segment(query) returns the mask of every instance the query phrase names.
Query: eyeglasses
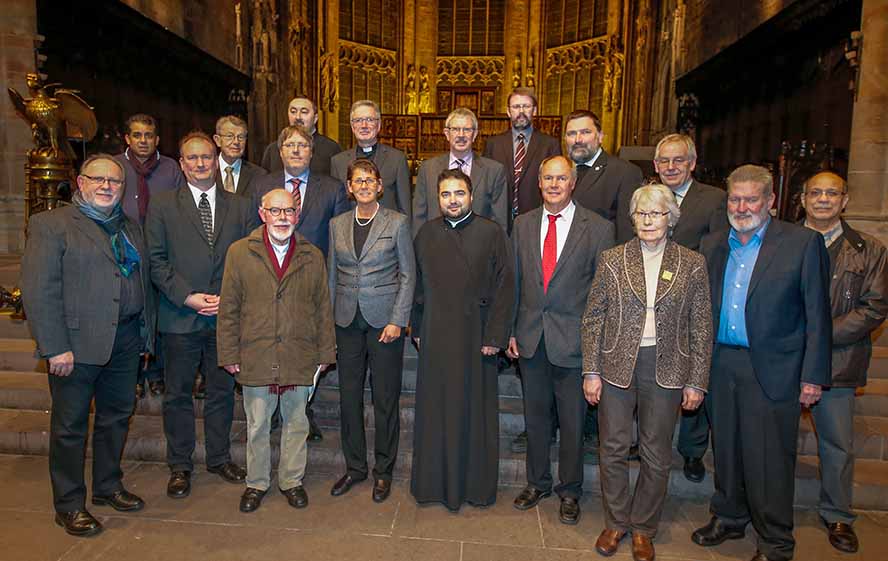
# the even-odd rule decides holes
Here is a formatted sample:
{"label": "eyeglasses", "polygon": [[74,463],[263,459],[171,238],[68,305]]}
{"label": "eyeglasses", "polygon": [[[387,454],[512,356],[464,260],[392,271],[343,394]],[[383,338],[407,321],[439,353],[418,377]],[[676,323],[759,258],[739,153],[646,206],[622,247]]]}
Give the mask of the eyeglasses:
{"label": "eyeglasses", "polygon": [[516,104],[508,106],[513,110],[518,111],[525,111],[530,110],[535,107],[533,106],[535,105],[527,104]]}
{"label": "eyeglasses", "polygon": [[124,181],[120,179],[113,178],[107,177],[97,177],[81,174],[85,178],[94,186],[99,186],[107,182],[110,186],[115,187],[119,187],[123,185]]}
{"label": "eyeglasses", "polygon": [[372,187],[378,184],[379,180],[375,178],[358,178],[360,179],[349,180],[350,184],[359,188],[361,188],[365,186]]}
{"label": "eyeglasses", "polygon": [[240,142],[245,142],[248,138],[248,134],[239,134],[237,135],[230,133],[222,135],[218,135],[227,142],[231,142],[236,139]]}
{"label": "eyeglasses", "polygon": [[647,212],[641,211],[635,211],[633,214],[637,219],[642,220],[646,219],[657,220],[667,217],[670,213],[667,211],[651,211]]}
{"label": "eyeglasses", "polygon": [[656,163],[661,166],[668,166],[670,163],[675,166],[682,166],[688,163],[690,159],[686,157],[679,157],[671,158],[662,157],[655,160]]}
{"label": "eyeglasses", "polygon": [[353,124],[359,125],[360,124],[373,124],[379,121],[379,119],[375,117],[361,117],[357,118],[353,118],[349,121]]}
{"label": "eyeglasses", "polygon": [[445,127],[445,131],[449,131],[449,132],[457,134],[470,134],[476,130],[475,128],[471,127]]}
{"label": "eyeglasses", "polygon": [[828,198],[833,199],[843,196],[846,192],[829,189],[831,190],[825,190],[813,189],[815,190],[806,191],[805,196],[810,199],[817,199],[824,195]]}
{"label": "eyeglasses", "polygon": [[289,150],[293,150],[295,148],[301,150],[309,149],[311,146],[310,144],[303,142],[290,142],[282,144],[282,148]]}
{"label": "eyeglasses", "polygon": [[285,208],[275,207],[267,208],[263,207],[264,210],[269,213],[274,217],[279,217],[282,212],[288,217],[295,216],[298,212],[297,208],[291,207]]}

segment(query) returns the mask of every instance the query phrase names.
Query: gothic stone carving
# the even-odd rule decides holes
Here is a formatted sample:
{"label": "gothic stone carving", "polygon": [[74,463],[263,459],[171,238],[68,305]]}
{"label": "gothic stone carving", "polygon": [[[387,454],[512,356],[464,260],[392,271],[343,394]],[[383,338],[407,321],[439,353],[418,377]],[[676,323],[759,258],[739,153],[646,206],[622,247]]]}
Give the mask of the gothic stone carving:
{"label": "gothic stone carving", "polygon": [[608,40],[606,36],[560,46],[546,50],[546,64],[545,69],[547,74],[551,75],[577,71],[581,69],[587,69],[604,66],[608,55]]}
{"label": "gothic stone carving", "polygon": [[484,86],[488,85],[497,86],[501,85],[503,80],[505,63],[504,57],[494,56],[480,56],[478,57],[438,57],[436,64],[437,85],[446,86],[469,85],[478,86]]}

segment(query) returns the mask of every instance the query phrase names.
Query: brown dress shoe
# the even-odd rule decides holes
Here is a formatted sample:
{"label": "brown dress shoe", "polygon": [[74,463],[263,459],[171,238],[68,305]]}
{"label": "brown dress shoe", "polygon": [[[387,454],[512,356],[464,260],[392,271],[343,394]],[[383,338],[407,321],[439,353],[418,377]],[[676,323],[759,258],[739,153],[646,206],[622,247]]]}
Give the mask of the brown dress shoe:
{"label": "brown dress shoe", "polygon": [[633,534],[632,539],[632,545],[633,559],[636,561],[653,561],[655,557],[655,551],[651,539],[647,536],[637,534]]}
{"label": "brown dress shoe", "polygon": [[595,548],[597,552],[604,556],[611,556],[615,554],[618,548],[619,542],[625,537],[626,533],[625,531],[614,530],[610,529],[604,529],[596,541]]}
{"label": "brown dress shoe", "polygon": [[826,523],[828,531],[828,538],[831,545],[838,550],[847,553],[854,553],[858,551],[859,545],[857,536],[852,526],[841,522],[835,523]]}

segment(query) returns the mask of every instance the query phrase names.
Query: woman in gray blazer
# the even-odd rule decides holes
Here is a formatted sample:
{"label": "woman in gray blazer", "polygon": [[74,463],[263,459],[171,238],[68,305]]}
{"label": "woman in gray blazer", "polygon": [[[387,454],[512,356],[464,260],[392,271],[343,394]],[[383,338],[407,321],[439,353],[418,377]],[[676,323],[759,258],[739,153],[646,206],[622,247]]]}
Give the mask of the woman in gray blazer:
{"label": "woman in gray blazer", "polygon": [[[712,322],[708,274],[703,256],[668,239],[668,235],[681,213],[670,188],[655,183],[635,190],[629,208],[637,237],[624,244],[603,252],[591,287],[582,324],[584,393],[590,404],[599,404],[600,446],[600,474],[606,526],[596,542],[596,549],[605,556],[614,554],[621,539],[631,531],[634,559],[641,561],[654,559],[652,539],[656,533],[666,493],[671,463],[671,443],[679,407],[693,411],[701,405],[708,382],[712,343]],[[641,467],[634,495],[630,495],[628,457],[636,408],[637,412]]]}
{"label": "woman in gray blazer", "polygon": [[390,493],[393,468],[397,455],[400,429],[399,402],[402,379],[404,332],[409,320],[415,285],[415,261],[409,221],[405,215],[381,206],[378,201],[384,189],[378,169],[370,159],[358,159],[347,167],[347,191],[356,204],[355,208],[332,219],[329,233],[328,275],[336,325],[337,363],[340,391],[341,425],[341,442],[347,470],[331,489],[332,496],[340,496],[368,476],[366,445],[363,418],[366,366],[369,359],[375,423],[375,454],[373,500],[382,503]]}

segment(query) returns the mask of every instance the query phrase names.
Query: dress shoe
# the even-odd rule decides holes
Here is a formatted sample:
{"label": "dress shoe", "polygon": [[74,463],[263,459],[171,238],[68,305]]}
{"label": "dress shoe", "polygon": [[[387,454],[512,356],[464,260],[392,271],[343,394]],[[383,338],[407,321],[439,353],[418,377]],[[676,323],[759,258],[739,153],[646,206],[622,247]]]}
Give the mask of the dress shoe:
{"label": "dress shoe", "polygon": [[314,442],[318,442],[323,440],[323,435],[320,429],[312,417],[309,417],[309,429],[308,440]]}
{"label": "dress shoe", "polygon": [[149,389],[150,393],[154,396],[158,396],[162,395],[165,391],[165,383],[161,380],[154,381],[149,381]]}
{"label": "dress shoe", "polygon": [[191,472],[187,471],[173,471],[170,476],[167,488],[167,496],[176,499],[184,498],[190,495],[191,487]]}
{"label": "dress shoe", "polygon": [[728,526],[718,518],[713,516],[707,525],[694,531],[692,535],[692,541],[698,545],[706,547],[718,545],[729,539],[743,539],[745,536],[745,526]]}
{"label": "dress shoe", "polygon": [[255,488],[247,487],[241,497],[239,507],[239,511],[246,513],[252,512],[258,509],[261,505],[262,500],[266,494],[268,490],[260,490]]}
{"label": "dress shoe", "polygon": [[653,561],[655,557],[655,550],[650,537],[633,533],[632,538],[632,547],[633,559],[636,561]]}
{"label": "dress shoe", "polygon": [[859,543],[853,527],[849,524],[840,522],[836,523],[826,523],[829,537],[829,541],[832,546],[840,551],[847,553],[854,553],[858,551]]}
{"label": "dress shoe", "polygon": [[304,508],[308,506],[308,496],[302,485],[297,486],[287,490],[281,490],[281,492],[287,499],[289,505],[294,508]]}
{"label": "dress shoe", "polygon": [[352,486],[364,480],[365,479],[356,479],[347,474],[339,479],[332,487],[330,493],[333,496],[340,496],[348,492]]}
{"label": "dress shoe", "polygon": [[562,524],[577,525],[581,511],[577,499],[572,497],[562,497],[559,512],[559,518]]}
{"label": "dress shoe", "polygon": [[241,483],[245,480],[246,474],[245,470],[232,462],[227,462],[217,466],[208,466],[207,471],[218,475],[227,482],[232,483]]}
{"label": "dress shoe", "polygon": [[137,400],[139,400],[143,398],[145,394],[145,388],[143,383],[137,383],[135,387],[135,396]]}
{"label": "dress shoe", "polygon": [[391,490],[391,481],[381,480],[383,479],[377,479],[373,487],[372,494],[372,500],[377,503],[382,503],[389,497]]}
{"label": "dress shoe", "polygon": [[118,511],[124,512],[141,510],[145,505],[144,501],[139,496],[122,489],[108,496],[92,496],[92,503],[95,505],[106,505],[111,507]]}
{"label": "dress shoe", "polygon": [[516,498],[513,503],[515,508],[519,510],[527,510],[537,505],[540,501],[542,499],[551,495],[551,491],[542,491],[527,485]]}
{"label": "dress shoe", "polygon": [[701,458],[685,457],[684,462],[683,472],[686,479],[692,482],[698,483],[702,482],[705,477],[706,470]]}
{"label": "dress shoe", "polygon": [[78,537],[86,537],[95,535],[101,532],[103,528],[101,523],[85,510],[69,512],[57,512],[55,516],[55,523],[64,528],[66,532],[70,535]]}
{"label": "dress shoe", "polygon": [[756,553],[751,560],[752,561],[770,561],[767,556],[763,553],[757,551]]}
{"label": "dress shoe", "polygon": [[192,392],[193,398],[198,399],[205,399],[206,395],[206,380],[202,373],[197,373],[195,380],[193,384]]}
{"label": "dress shoe", "polygon": [[527,450],[527,430],[523,431],[514,438],[510,444],[510,450],[515,453],[525,453]]}
{"label": "dress shoe", "polygon": [[616,530],[604,529],[596,540],[595,548],[597,552],[604,556],[608,557],[614,555],[618,548],[619,542],[625,537],[626,532]]}

